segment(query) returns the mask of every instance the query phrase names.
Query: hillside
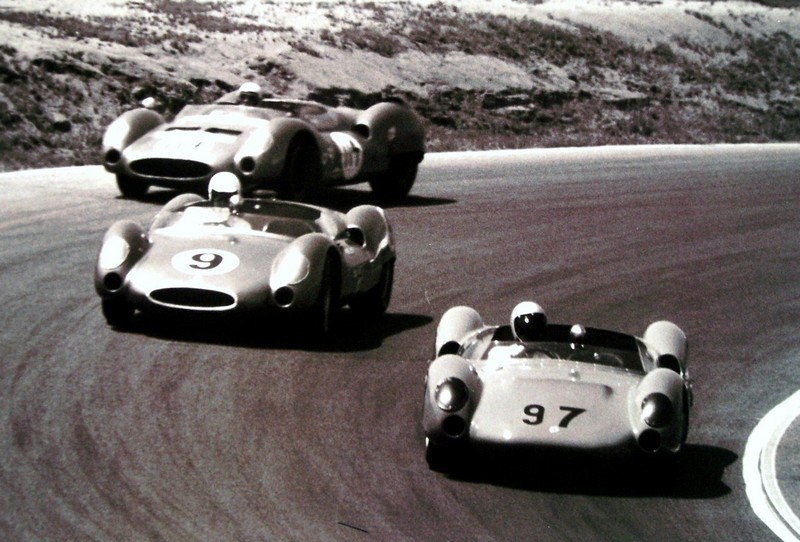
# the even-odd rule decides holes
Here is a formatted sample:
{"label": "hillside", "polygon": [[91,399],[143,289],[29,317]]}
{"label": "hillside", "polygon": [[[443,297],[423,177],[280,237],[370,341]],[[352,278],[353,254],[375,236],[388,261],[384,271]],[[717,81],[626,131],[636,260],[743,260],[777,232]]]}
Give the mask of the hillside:
{"label": "hillside", "polygon": [[270,0],[67,0],[0,0],[0,171],[22,168],[97,163],[103,128],[120,113],[148,95],[156,97],[172,115],[188,102],[212,100],[246,80],[256,81],[272,94],[366,107],[388,93],[403,95],[425,117],[431,151],[546,146],[576,146],[609,144],[799,141],[800,137],[800,1],[777,0],[767,2],[658,0],[445,0],[320,1]]}

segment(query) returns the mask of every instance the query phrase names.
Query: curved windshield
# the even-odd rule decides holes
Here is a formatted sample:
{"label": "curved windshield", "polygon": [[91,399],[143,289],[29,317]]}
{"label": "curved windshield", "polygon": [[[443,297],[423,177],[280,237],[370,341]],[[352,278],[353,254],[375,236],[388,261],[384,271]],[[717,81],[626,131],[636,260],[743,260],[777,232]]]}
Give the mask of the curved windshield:
{"label": "curved windshield", "polygon": [[633,336],[611,331],[592,328],[586,328],[586,333],[580,342],[573,341],[569,334],[570,326],[556,325],[548,325],[547,338],[540,342],[524,343],[515,340],[509,326],[503,326],[485,331],[463,346],[461,355],[470,359],[492,360],[509,359],[550,359],[588,363],[639,372],[644,372],[643,358],[647,357],[646,347]]}
{"label": "curved windshield", "polygon": [[543,342],[526,345],[517,343],[496,342],[492,341],[483,353],[481,359],[488,360],[493,360],[501,358],[510,359],[550,359],[588,363],[641,372],[645,371],[638,351],[623,350],[570,343],[552,342]]}

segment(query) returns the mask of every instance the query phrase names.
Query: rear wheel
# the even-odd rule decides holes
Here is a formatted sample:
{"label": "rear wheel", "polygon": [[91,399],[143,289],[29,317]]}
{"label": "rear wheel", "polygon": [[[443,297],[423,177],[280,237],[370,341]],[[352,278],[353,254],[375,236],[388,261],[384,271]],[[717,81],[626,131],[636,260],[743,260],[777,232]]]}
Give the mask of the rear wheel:
{"label": "rear wheel", "polygon": [[373,288],[353,298],[350,302],[350,307],[361,316],[378,316],[386,312],[390,303],[393,285],[394,261],[384,263],[379,281]]}
{"label": "rear wheel", "polygon": [[384,176],[378,178],[370,181],[370,186],[379,200],[386,202],[397,202],[403,200],[409,193],[415,181],[417,175],[419,162],[416,155],[412,153],[406,153],[393,156],[390,158],[389,169]]}
{"label": "rear wheel", "polygon": [[140,198],[146,194],[149,188],[148,184],[136,180],[124,174],[117,174],[116,178],[118,189],[123,196],[127,198]]}
{"label": "rear wheel", "polygon": [[102,299],[101,305],[103,314],[107,322],[111,326],[120,328],[127,326],[132,320],[135,310],[133,306],[124,299]]}

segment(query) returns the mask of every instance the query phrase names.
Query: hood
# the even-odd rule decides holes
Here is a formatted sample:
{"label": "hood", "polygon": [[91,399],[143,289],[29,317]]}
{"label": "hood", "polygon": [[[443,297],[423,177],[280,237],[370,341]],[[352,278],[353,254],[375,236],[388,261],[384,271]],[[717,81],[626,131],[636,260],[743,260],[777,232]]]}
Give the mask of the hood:
{"label": "hood", "polygon": [[234,155],[245,143],[255,130],[268,126],[269,120],[248,115],[238,108],[232,108],[207,111],[190,105],[189,111],[185,111],[172,122],[149,132],[125,149],[126,158],[131,162],[143,158],[150,158],[192,160],[213,164],[231,161]]}
{"label": "hood", "polygon": [[470,437],[477,441],[532,445],[557,448],[611,450],[628,447],[634,443],[634,435],[630,418],[630,402],[642,375],[618,369],[581,363],[548,359],[544,360],[526,360],[481,368],[480,372],[483,388],[480,400],[471,422]]}
{"label": "hood", "polygon": [[[250,230],[240,230],[223,226],[207,226],[200,229],[165,228],[151,233],[151,247],[127,276],[126,281],[131,297],[143,304],[178,306],[200,310],[225,310],[262,307],[270,298],[269,280],[272,261],[289,243],[292,239]],[[183,296],[195,295],[199,298],[183,301]],[[167,299],[165,292],[172,292]]]}

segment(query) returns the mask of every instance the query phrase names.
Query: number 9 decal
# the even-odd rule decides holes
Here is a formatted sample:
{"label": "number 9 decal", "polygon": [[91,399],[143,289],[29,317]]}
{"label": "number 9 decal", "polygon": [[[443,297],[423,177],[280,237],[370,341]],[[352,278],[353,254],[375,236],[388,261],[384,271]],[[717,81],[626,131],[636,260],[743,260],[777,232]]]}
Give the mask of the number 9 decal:
{"label": "number 9 decal", "polygon": [[174,256],[171,261],[172,267],[183,273],[193,275],[216,275],[228,273],[238,267],[240,260],[235,254],[225,251],[213,249],[196,249],[179,253]]}

